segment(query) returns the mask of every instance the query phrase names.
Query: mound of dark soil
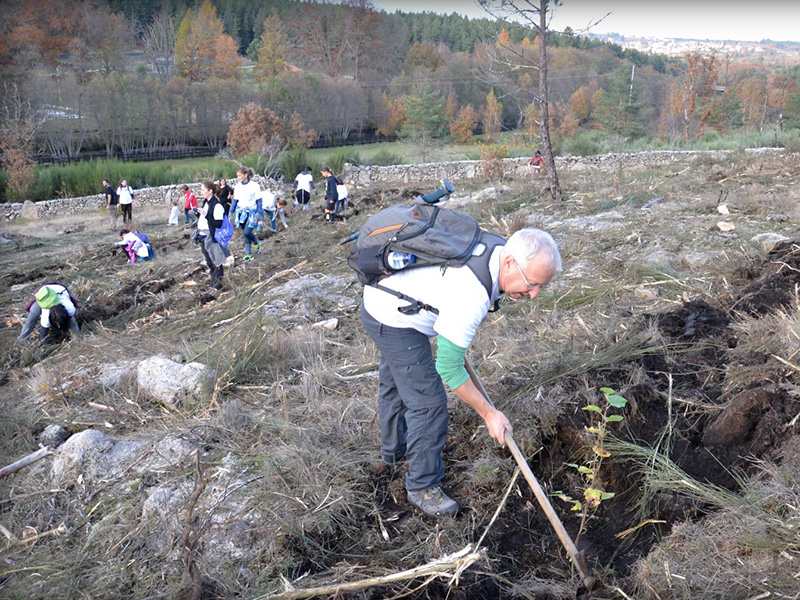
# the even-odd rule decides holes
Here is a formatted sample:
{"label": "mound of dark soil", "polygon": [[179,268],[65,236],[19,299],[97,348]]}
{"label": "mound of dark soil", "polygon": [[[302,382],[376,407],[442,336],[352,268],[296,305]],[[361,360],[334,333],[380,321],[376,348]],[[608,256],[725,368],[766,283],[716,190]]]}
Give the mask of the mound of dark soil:
{"label": "mound of dark soil", "polygon": [[753,315],[761,315],[792,305],[795,300],[797,287],[800,283],[800,245],[793,241],[787,241],[776,246],[762,265],[740,268],[734,274],[734,281],[743,286],[738,295],[738,299],[731,308]]}

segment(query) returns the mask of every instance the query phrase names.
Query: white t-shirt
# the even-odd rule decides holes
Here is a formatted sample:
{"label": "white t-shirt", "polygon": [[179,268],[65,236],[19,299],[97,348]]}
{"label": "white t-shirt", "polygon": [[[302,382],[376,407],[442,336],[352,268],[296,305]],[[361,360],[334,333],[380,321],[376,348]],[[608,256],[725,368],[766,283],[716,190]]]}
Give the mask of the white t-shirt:
{"label": "white t-shirt", "polygon": [[[70,298],[68,291],[64,286],[56,284],[46,284],[44,287],[51,289],[59,295],[59,303],[65,307],[69,316],[71,317],[75,315],[76,309]],[[50,327],[49,317],[51,308],[41,308],[40,326],[45,327]]]}
{"label": "white t-shirt", "polygon": [[117,188],[116,192],[119,198],[119,204],[131,204],[133,201],[133,190],[129,185],[124,187],[121,186]]}
{"label": "white t-shirt", "polygon": [[349,194],[347,186],[343,184],[337,184],[337,194],[340,201],[348,199],[348,194]]}
{"label": "white t-shirt", "polygon": [[[204,207],[198,209],[200,213],[198,217],[197,228],[199,230],[205,230],[210,231],[210,227],[207,218],[207,209]],[[212,217],[217,221],[221,221],[225,214],[225,209],[221,202],[218,202],[215,207]]]}
{"label": "white t-shirt", "polygon": [[269,190],[264,190],[261,196],[262,202],[262,206],[263,210],[267,210],[274,211],[277,209],[277,195],[273,191]]}
{"label": "white t-shirt", "polygon": [[295,179],[296,187],[299,190],[303,190],[310,193],[313,183],[313,175],[305,171],[298,174]]}
{"label": "white t-shirt", "polygon": [[[498,280],[502,247],[496,247],[489,264],[493,286],[491,299],[487,297],[485,289],[473,272],[466,266],[446,268],[443,273],[440,266],[421,267],[400,271],[380,281],[381,285],[398,291],[438,309],[439,315],[423,310],[413,315],[406,315],[398,311],[398,307],[407,306],[407,302],[371,286],[364,286],[364,306],[368,313],[379,322],[385,325],[398,328],[412,328],[428,336],[441,335],[461,348],[468,348],[478,327],[488,312],[493,302],[499,298]],[[483,246],[479,245],[475,252],[479,254]]]}
{"label": "white t-shirt", "polygon": [[262,193],[259,184],[253,180],[246,182],[239,182],[234,189],[233,197],[237,202],[237,208],[248,208],[255,209],[257,206],[257,201],[261,196]]}

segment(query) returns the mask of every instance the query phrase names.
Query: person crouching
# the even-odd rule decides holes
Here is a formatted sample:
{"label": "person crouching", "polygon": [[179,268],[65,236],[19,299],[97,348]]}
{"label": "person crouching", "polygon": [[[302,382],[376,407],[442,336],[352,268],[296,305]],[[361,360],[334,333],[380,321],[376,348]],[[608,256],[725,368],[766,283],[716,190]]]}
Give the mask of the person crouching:
{"label": "person crouching", "polygon": [[114,243],[114,247],[124,247],[129,258],[131,264],[135,264],[137,257],[142,261],[146,261],[151,259],[151,248],[148,243],[144,242],[139,235],[126,229],[123,229],[119,231],[121,241]]}
{"label": "person crouching", "polygon": [[17,344],[26,340],[30,337],[39,321],[40,325],[39,333],[42,344],[47,344],[64,339],[71,333],[77,333],[79,329],[75,316],[77,303],[64,285],[57,282],[43,284],[37,289],[25,307],[28,315],[21,332],[15,343]]}

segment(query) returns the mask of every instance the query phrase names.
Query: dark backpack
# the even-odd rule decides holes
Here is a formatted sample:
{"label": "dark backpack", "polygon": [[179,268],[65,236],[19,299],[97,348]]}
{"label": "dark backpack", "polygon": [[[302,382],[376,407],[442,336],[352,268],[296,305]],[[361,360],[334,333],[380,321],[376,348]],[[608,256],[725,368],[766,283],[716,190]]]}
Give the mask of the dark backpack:
{"label": "dark backpack", "polygon": [[[396,291],[379,284],[380,280],[396,272],[390,268],[387,258],[390,252],[412,253],[416,259],[406,269],[435,265],[445,267],[466,265],[476,276],[485,289],[490,299],[492,294],[492,283],[489,268],[489,260],[496,246],[506,244],[504,238],[483,231],[475,219],[462,212],[428,204],[394,205],[371,216],[360,230],[347,262],[357,272],[359,281],[365,285],[371,285],[411,303],[411,306],[401,307],[400,311],[406,314],[414,314],[422,308],[438,314],[436,309]],[[473,251],[478,242],[486,247],[480,255],[473,255]]]}
{"label": "dark backpack", "polygon": [[110,197],[110,204],[112,205],[116,205],[119,203],[119,199],[118,195],[113,187],[109,186],[107,188],[107,193],[109,193]]}

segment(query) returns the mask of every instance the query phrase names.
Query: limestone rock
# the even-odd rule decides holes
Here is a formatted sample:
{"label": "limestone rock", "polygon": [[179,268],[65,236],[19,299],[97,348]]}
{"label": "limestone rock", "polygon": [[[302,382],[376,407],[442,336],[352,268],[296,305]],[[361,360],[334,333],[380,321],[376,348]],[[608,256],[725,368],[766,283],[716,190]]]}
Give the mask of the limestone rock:
{"label": "limestone rock", "polygon": [[287,282],[271,290],[271,299],[270,306],[265,307],[266,314],[280,318],[287,318],[305,321],[315,321],[322,311],[356,311],[360,300],[344,292],[352,286],[356,276],[354,272],[352,276],[326,276],[308,275]]}
{"label": "limestone rock", "polygon": [[195,362],[184,364],[177,363],[163,356],[157,355],[143,361],[137,366],[137,381],[140,391],[144,392],[155,399],[170,405],[175,405],[184,397],[199,397],[213,384],[214,374],[205,364]]}
{"label": "limestone rock", "polygon": [[729,232],[735,230],[735,224],[731,222],[720,221],[715,225],[720,231],[725,232]]}
{"label": "limestone rock", "polygon": [[35,203],[27,199],[23,204],[21,212],[21,218],[28,220],[38,220],[39,216],[37,207]]}
{"label": "limestone rock", "polygon": [[695,252],[686,254],[682,259],[689,267],[697,268],[715,264],[720,265],[728,261],[726,254],[722,251],[708,251],[706,252]]}
{"label": "limestone rock", "polygon": [[789,240],[789,238],[777,233],[767,232],[756,235],[750,240],[768,252],[772,251],[778,244]]}
{"label": "limestone rock", "polygon": [[50,424],[37,436],[37,440],[42,444],[51,448],[55,448],[60,446],[70,437],[70,433],[60,425]]}
{"label": "limestone rock", "polygon": [[81,475],[87,466],[91,469],[91,464],[97,464],[102,454],[108,451],[114,444],[113,440],[106,434],[97,430],[89,429],[71,436],[65,443],[61,445],[52,465],[52,475],[55,480],[62,481]]}
{"label": "limestone rock", "polygon": [[313,328],[320,328],[328,330],[335,330],[338,326],[339,320],[336,318],[332,318],[317,322],[312,325]]}

